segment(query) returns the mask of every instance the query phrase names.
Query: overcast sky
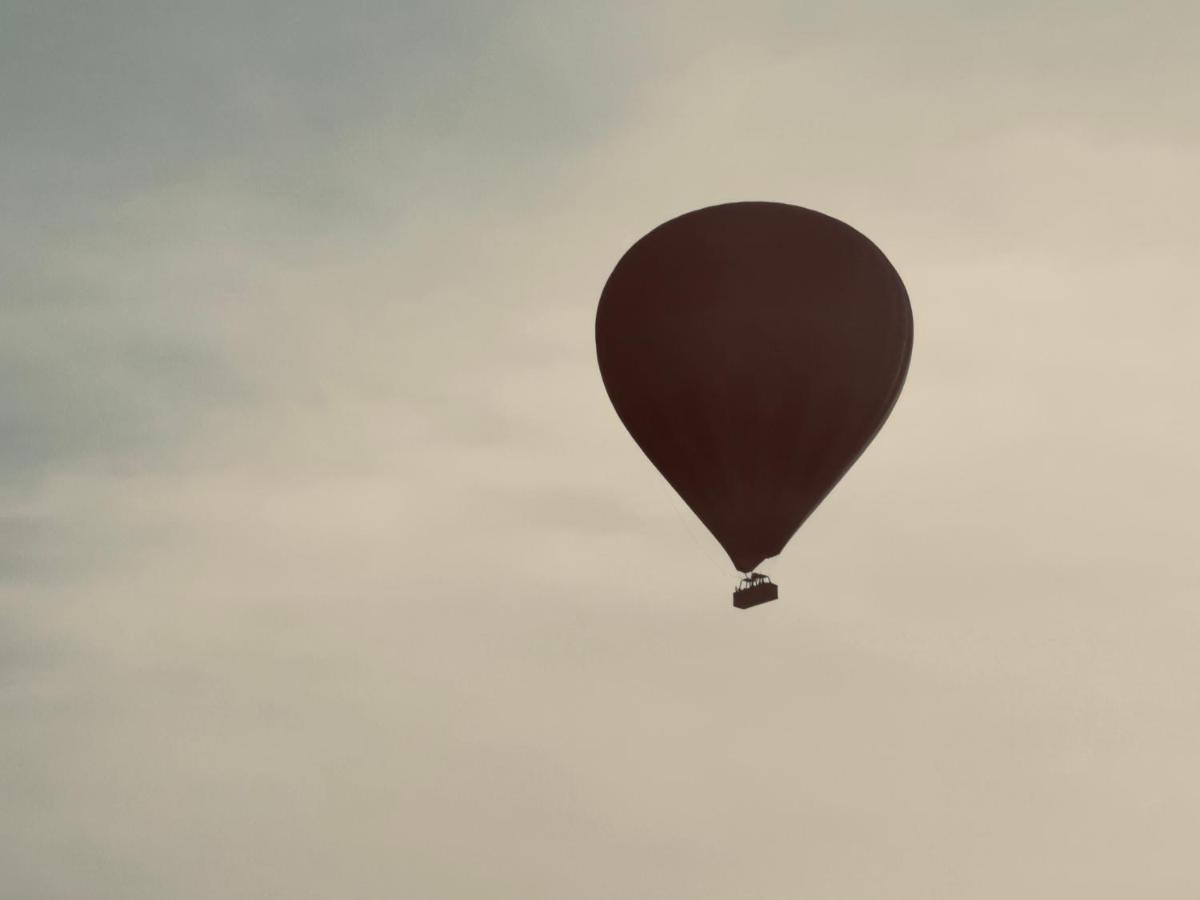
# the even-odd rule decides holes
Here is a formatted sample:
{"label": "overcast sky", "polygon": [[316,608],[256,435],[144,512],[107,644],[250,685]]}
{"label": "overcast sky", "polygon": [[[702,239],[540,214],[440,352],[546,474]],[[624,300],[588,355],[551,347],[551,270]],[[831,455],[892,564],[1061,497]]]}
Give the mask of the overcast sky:
{"label": "overcast sky", "polygon": [[[1197,248],[1200,244],[1200,7],[1191,2],[535,3],[0,0],[0,897],[21,900],[344,898],[570,900],[743,898],[1119,900],[1200,896],[1200,610]],[[916,338],[908,385],[882,434],[769,570],[782,585],[781,601],[746,613],[730,609],[731,564],[621,429],[596,372],[592,326],[599,291],[622,251],[660,221],[696,207],[744,198],[792,202],[838,216],[876,241],[903,275],[913,302]]]}

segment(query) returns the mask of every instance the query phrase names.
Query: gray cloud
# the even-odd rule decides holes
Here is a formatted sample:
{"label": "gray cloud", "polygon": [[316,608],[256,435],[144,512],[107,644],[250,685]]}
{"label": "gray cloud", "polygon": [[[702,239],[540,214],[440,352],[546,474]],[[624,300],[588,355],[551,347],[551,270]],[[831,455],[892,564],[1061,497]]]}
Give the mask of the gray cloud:
{"label": "gray cloud", "polygon": [[[1193,887],[1196,638],[1193,505],[1200,435],[1194,420],[1195,120],[1185,112],[1198,19],[1191,6],[866,4],[634,5],[245,3],[60,5],[7,2],[0,17],[0,701],[0,873],[13,897],[672,897],[1172,896]],[[898,265],[914,299],[918,341],[908,388],[882,436],[773,567],[785,602],[733,618],[727,561],[622,432],[595,373],[591,332],[596,295],[618,255],[650,226],[689,207],[754,196],[824,208],[869,233]]]}

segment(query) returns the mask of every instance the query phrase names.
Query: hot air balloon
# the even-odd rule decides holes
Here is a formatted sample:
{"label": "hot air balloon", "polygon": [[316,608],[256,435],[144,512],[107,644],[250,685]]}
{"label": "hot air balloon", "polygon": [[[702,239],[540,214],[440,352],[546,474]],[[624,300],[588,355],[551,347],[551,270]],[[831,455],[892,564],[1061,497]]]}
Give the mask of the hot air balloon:
{"label": "hot air balloon", "polygon": [[912,314],[906,290],[893,266],[869,239],[835,218],[801,207],[775,202],[739,202],[703,208],[667,221],[641,238],[620,259],[602,291],[595,324],[597,356],[604,385],[619,417],[640,448],[725,550],[736,569],[745,575],[733,597],[740,609],[776,598],[777,586],[753,570],[764,560],[777,555],[868,446],[891,412],[907,375],[913,339]]}

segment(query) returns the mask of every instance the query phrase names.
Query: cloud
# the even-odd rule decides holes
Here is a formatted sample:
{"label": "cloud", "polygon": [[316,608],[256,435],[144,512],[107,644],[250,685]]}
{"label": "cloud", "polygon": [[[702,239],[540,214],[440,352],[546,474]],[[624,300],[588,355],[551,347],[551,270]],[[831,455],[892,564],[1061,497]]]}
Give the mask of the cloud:
{"label": "cloud", "polygon": [[[1196,16],[1184,4],[1153,4],[1136,17],[1113,6],[658,5],[440,4],[127,4],[83,8],[9,3],[0,35],[0,385],[0,871],[17,897],[696,896],[1123,896],[1189,883],[1196,742],[1185,684],[1195,682],[1191,512],[1200,439],[1192,414],[1194,122],[1182,113]],[[595,373],[591,324],[600,287],[623,249],[655,224],[690,207],[751,196],[800,202],[839,215],[873,237],[896,263],[915,301],[917,341],[910,381],[890,424],[773,568],[785,600],[734,618],[727,560],[624,435]]]}

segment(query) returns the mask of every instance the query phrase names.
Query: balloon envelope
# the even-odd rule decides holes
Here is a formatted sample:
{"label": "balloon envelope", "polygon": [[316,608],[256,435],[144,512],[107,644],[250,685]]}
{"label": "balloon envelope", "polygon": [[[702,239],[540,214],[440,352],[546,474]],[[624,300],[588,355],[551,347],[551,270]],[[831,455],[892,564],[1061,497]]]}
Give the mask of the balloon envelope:
{"label": "balloon envelope", "polygon": [[912,317],[907,293],[896,271],[876,246],[848,225],[821,213],[781,203],[747,202],[715,206],[688,213],[659,226],[633,245],[617,264],[602,293],[596,319],[597,354],[603,381],[618,415],[639,446],[728,553],[736,569],[746,572],[778,553],[869,444],[889,414],[904,382],[912,349]]}

